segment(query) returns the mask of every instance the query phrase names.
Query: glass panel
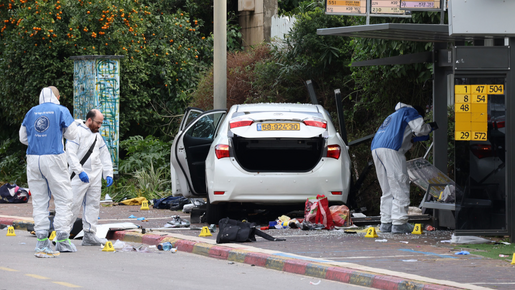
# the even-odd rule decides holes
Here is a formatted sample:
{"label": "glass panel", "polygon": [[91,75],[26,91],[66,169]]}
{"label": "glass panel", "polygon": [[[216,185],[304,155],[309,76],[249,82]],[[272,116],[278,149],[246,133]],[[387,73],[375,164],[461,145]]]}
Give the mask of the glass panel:
{"label": "glass panel", "polygon": [[221,118],[226,112],[218,112],[220,113],[215,113],[203,116],[193,124],[192,128],[189,128],[186,134],[192,137],[213,139],[216,128],[218,125]]}
{"label": "glass panel", "polygon": [[185,128],[186,127],[196,118],[201,114],[203,113],[199,111],[192,111],[194,110],[190,111],[184,124],[185,124]]}
{"label": "glass panel", "polygon": [[455,144],[456,200],[456,230],[501,230],[506,229],[506,223],[505,164],[505,78],[455,78]]}

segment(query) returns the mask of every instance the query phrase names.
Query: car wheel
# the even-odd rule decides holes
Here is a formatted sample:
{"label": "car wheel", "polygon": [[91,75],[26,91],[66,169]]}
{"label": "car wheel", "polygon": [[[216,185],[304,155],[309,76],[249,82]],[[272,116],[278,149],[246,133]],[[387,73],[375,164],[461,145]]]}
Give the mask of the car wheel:
{"label": "car wheel", "polygon": [[217,203],[219,204],[211,204],[208,199],[206,211],[206,222],[209,224],[218,224],[219,220],[225,216],[223,216],[224,214],[225,204]]}

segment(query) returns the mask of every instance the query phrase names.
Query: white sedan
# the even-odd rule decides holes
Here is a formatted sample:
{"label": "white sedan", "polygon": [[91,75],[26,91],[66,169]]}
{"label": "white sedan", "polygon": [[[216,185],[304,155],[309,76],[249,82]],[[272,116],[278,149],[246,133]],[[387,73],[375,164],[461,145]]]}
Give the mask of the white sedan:
{"label": "white sedan", "polygon": [[333,125],[329,114],[321,105],[303,104],[263,103],[255,104],[234,105],[228,110],[213,110],[205,112],[192,108],[187,109],[171,148],[171,173],[173,194],[189,198],[208,197],[208,206],[206,215],[208,223],[216,223],[224,216],[227,206],[262,205],[279,205],[298,204],[301,210],[307,198],[321,194],[328,197],[329,202],[337,204],[346,203],[350,187],[350,161],[347,147]]}

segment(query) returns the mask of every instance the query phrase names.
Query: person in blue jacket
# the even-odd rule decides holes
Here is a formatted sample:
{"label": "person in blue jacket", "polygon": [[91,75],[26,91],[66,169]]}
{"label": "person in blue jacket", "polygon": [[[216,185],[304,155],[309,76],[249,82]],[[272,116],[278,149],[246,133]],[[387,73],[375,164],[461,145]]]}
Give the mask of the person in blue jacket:
{"label": "person in blue jacket", "polygon": [[26,153],[27,163],[27,177],[29,188],[32,194],[34,226],[37,238],[36,251],[36,257],[57,255],[52,249],[51,243],[48,239],[50,226],[49,211],[50,198],[54,197],[55,215],[53,224],[56,231],[56,251],[63,252],[75,252],[77,247],[69,241],[70,221],[72,216],[71,207],[73,197],[68,172],[66,155],[64,149],[63,136],[70,139],[74,139],[77,133],[77,127],[68,109],[59,103],[60,94],[56,87],[51,86],[42,89],[39,98],[39,105],[33,107],[26,114],[19,131],[20,142],[28,146]]}
{"label": "person in blue jacket", "polygon": [[376,133],[372,142],[371,148],[377,176],[382,191],[382,195],[380,205],[381,225],[379,230],[382,232],[391,232],[395,234],[412,233],[414,226],[408,223],[408,210],[410,202],[410,198],[409,179],[407,171],[407,164],[405,154],[412,146],[413,142],[429,140],[429,133],[436,128],[436,123],[424,123],[425,110],[418,106],[413,107],[399,102],[395,108],[395,112],[388,116],[383,122]]}

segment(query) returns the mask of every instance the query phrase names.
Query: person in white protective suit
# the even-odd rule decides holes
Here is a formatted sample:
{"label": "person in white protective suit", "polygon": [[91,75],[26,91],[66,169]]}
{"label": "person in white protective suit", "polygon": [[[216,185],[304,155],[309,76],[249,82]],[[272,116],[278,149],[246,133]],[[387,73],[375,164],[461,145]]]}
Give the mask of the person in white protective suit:
{"label": "person in white protective suit", "polygon": [[435,122],[431,123],[424,123],[425,112],[422,108],[417,106],[413,107],[399,102],[395,108],[395,112],[388,116],[384,121],[376,133],[372,142],[371,148],[377,176],[382,192],[380,207],[381,222],[380,229],[381,232],[391,232],[395,234],[412,233],[414,226],[408,223],[408,210],[410,202],[410,193],[406,159],[404,154],[411,148],[413,142],[424,141],[429,139],[429,134],[437,127]]}
{"label": "person in white protective suit", "polygon": [[74,139],[77,132],[77,127],[68,109],[59,103],[60,94],[56,87],[51,86],[42,89],[39,98],[39,105],[32,107],[25,116],[19,131],[20,142],[28,146],[26,153],[27,161],[27,180],[32,196],[34,227],[37,238],[36,250],[36,256],[41,258],[41,255],[52,256],[59,254],[52,250],[52,244],[48,239],[50,226],[49,213],[50,198],[54,197],[55,215],[53,223],[57,239],[56,250],[60,252],[75,252],[77,247],[69,241],[72,195],[63,141],[63,137]]}
{"label": "person in white protective suit", "polygon": [[[101,195],[102,176],[107,180],[107,187],[111,186],[113,182],[113,169],[111,156],[104,140],[99,131],[104,119],[103,113],[96,109],[92,109],[86,116],[86,121],[76,120],[78,127],[76,138],[68,138],[66,145],[67,160],[70,166],[68,172],[72,175],[77,174],[71,179],[71,183],[73,190],[73,199],[72,210],[73,216],[71,223],[72,225],[80,211],[81,205],[83,208],[82,219],[84,235],[82,242],[82,246],[96,246],[104,243],[108,240],[96,236],[97,221],[99,216],[100,199]],[[82,165],[81,162],[86,156],[87,159]]]}

